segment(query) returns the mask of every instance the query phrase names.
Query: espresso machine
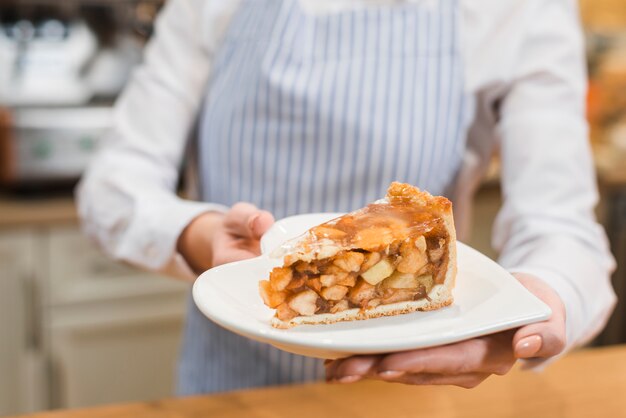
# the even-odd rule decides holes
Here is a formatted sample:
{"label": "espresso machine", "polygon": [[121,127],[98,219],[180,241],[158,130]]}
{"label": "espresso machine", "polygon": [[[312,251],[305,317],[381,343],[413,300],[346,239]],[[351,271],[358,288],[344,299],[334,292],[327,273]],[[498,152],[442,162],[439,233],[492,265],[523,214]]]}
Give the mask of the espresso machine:
{"label": "espresso machine", "polygon": [[129,78],[134,67],[140,62],[143,46],[151,34],[154,19],[162,4],[162,0],[63,0],[3,0],[0,5],[0,187],[7,189],[47,188],[53,184],[66,185],[69,190],[80,176],[106,136],[112,122],[112,105]]}

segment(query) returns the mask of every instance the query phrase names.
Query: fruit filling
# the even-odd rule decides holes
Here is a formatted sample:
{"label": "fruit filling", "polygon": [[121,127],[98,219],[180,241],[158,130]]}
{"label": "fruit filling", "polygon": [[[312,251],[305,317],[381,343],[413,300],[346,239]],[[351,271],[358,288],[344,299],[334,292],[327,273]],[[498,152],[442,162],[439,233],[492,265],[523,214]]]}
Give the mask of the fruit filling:
{"label": "fruit filling", "polygon": [[[448,259],[447,249],[448,237],[442,228],[431,228],[423,234],[389,242],[382,249],[367,245],[354,249],[341,250],[329,257],[307,261],[295,259],[283,267],[277,267],[272,270],[269,279],[260,282],[260,291],[265,304],[276,310],[276,318],[286,321],[298,316],[306,316],[329,313],[333,314],[349,309],[358,308],[364,310],[383,305],[427,298],[433,287],[444,282]],[[384,241],[384,231],[379,231],[370,235],[378,242]],[[332,236],[331,228],[325,226],[324,237]]]}

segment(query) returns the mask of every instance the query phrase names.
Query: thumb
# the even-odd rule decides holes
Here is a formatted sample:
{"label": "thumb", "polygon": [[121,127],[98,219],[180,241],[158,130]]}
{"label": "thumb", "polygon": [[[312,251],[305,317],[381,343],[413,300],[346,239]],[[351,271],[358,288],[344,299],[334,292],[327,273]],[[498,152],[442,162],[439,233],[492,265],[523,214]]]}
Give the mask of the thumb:
{"label": "thumb", "polygon": [[253,216],[249,219],[249,228],[251,232],[253,238],[260,239],[274,223],[274,219],[273,215],[269,212],[265,211],[260,211],[257,215]]}
{"label": "thumb", "polygon": [[548,320],[522,327],[515,333],[512,343],[515,357],[519,359],[538,358],[548,358],[559,354],[566,348],[566,326],[565,309],[563,303],[557,293],[546,284],[540,280],[534,277],[519,275],[515,275],[522,284],[551,308],[552,314]]}
{"label": "thumb", "polygon": [[547,358],[557,355],[563,351],[566,345],[565,329],[564,325],[559,325],[550,321],[539,323],[520,328],[515,334],[513,340],[514,356],[519,359],[538,358]]}
{"label": "thumb", "polygon": [[239,237],[248,238],[258,240],[271,226],[275,222],[272,214],[266,211],[260,210],[253,205],[248,203],[236,203],[226,215],[224,222],[225,227],[230,233]]}

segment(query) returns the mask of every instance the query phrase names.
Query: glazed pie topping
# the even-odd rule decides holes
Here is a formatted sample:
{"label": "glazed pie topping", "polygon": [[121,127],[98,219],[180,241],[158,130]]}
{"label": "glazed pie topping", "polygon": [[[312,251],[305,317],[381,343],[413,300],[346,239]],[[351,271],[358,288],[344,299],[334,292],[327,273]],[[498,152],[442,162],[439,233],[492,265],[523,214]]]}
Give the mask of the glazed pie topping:
{"label": "glazed pie topping", "polygon": [[382,305],[428,298],[428,294],[435,285],[443,283],[447,269],[449,236],[440,214],[450,203],[446,198],[432,198],[428,204],[418,204],[413,200],[406,199],[403,190],[394,190],[394,183],[388,193],[387,199],[373,203],[362,209],[313,228],[297,240],[282,247],[279,254],[284,256],[284,266],[273,269],[268,280],[260,282],[261,295],[267,306],[276,309],[277,318],[284,321],[300,316],[340,312],[352,308],[369,309]]}

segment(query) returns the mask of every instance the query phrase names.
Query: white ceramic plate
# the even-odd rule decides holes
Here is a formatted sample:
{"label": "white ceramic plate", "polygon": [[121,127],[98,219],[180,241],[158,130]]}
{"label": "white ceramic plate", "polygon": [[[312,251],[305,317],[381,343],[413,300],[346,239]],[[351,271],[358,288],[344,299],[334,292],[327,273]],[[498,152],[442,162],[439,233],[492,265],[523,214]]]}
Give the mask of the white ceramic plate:
{"label": "white ceramic plate", "polygon": [[552,314],[550,308],[530,293],[512,276],[492,260],[464,244],[458,242],[458,273],[453,305],[439,310],[327,325],[304,325],[285,330],[275,329],[269,324],[274,311],[264,305],[258,293],[258,282],[266,278],[273,267],[280,265],[281,261],[269,257],[268,253],[287,240],[296,237],[311,227],[338,216],[337,214],[310,214],[287,218],[277,222],[261,241],[263,255],[254,259],[220,266],[206,272],[199,277],[193,288],[193,297],[200,310],[209,318],[225,328],[246,337],[271,344],[283,350],[298,354],[322,358],[337,358],[357,354],[392,352],[442,345],[521,326],[546,319]]}

